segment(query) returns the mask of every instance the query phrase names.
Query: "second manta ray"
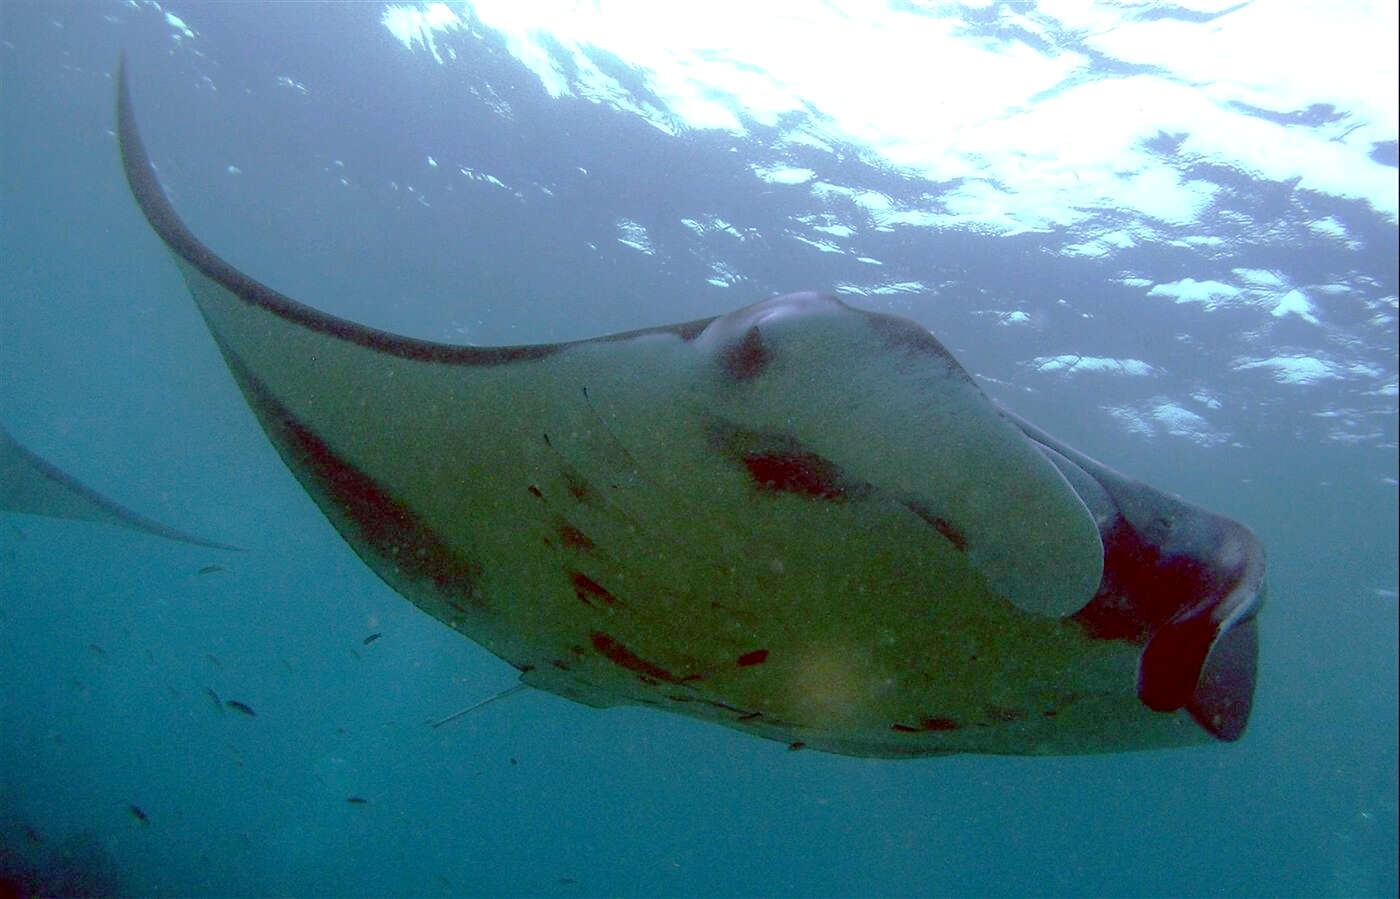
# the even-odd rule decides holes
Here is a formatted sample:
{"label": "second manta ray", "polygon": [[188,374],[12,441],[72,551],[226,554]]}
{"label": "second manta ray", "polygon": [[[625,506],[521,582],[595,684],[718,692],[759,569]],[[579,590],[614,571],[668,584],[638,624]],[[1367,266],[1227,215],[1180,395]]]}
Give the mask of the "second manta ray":
{"label": "second manta ray", "polygon": [[325,314],[270,289],[222,260],[185,228],[157,181],[135,123],[124,66],[118,85],[118,132],[126,176],[143,213],[172,253],[233,376],[284,462],[363,562],[412,603],[519,669],[524,684],[596,707],[643,703],[794,745],[857,756],[906,757],[953,753],[1058,754],[1119,751],[1238,739],[1252,702],[1264,574],[1263,548],[1245,527],[1122,476],[999,408],[928,331],[902,318],[857,310],[823,294],[791,293],[711,319],[561,344],[490,348],[449,345],[397,336]]}

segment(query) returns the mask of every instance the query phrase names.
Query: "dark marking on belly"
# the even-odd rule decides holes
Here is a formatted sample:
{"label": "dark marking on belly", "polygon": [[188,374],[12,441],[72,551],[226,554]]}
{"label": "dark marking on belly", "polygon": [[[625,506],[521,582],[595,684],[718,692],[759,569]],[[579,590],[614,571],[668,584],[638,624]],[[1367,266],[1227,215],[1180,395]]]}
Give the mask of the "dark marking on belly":
{"label": "dark marking on belly", "polygon": [[586,605],[593,606],[593,600],[597,599],[607,605],[619,605],[619,601],[605,588],[587,576],[578,571],[568,570],[570,580],[577,598]]}
{"label": "dark marking on belly", "polygon": [[675,683],[678,679],[666,669],[637,655],[631,650],[620,642],[605,633],[593,631],[590,635],[590,640],[595,649],[613,664],[633,672],[667,682]]}
{"label": "dark marking on belly", "polygon": [[535,484],[530,484],[527,488],[529,493],[538,499],[543,499],[543,495],[540,489]]}
{"label": "dark marking on belly", "polygon": [[835,500],[844,498],[845,494],[838,482],[839,471],[834,464],[812,453],[777,454],[773,453],[754,453],[745,455],[742,460],[756,486],[763,491],[795,493],[816,498]]}
{"label": "dark marking on belly", "polygon": [[718,701],[706,699],[697,700],[702,703],[728,712],[735,713],[741,717],[748,714],[747,710]]}
{"label": "dark marking on belly", "polygon": [[364,544],[372,549],[374,558],[366,558],[376,572],[398,590],[403,581],[429,581],[443,596],[464,598],[477,605],[482,568],[474,559],[460,555],[386,486],[361,469],[286,407],[223,341],[219,342],[225,359],[248,400],[283,459],[337,529],[352,545]]}
{"label": "dark marking on belly", "polygon": [[966,553],[968,544],[965,535],[944,518],[933,513],[931,509],[921,501],[916,499],[912,499],[905,502],[906,507],[939,533],[959,552]]}
{"label": "dark marking on belly", "polygon": [[561,470],[567,490],[576,501],[582,504],[595,507],[601,506],[604,501],[602,496],[587,479],[570,467],[564,466]]}
{"label": "dark marking on belly", "polygon": [[764,663],[768,657],[769,651],[766,649],[758,649],[743,654],[738,657],[736,661],[737,666],[742,667],[746,667]]}
{"label": "dark marking on belly", "polygon": [[839,465],[806,448],[797,440],[786,434],[745,430],[729,423],[717,420],[706,425],[710,442],[717,450],[744,467],[755,487],[762,491],[776,493],[784,492],[820,499],[838,501],[864,498],[875,490],[870,484],[846,476]]}
{"label": "dark marking on belly", "polygon": [[554,523],[555,529],[566,547],[583,550],[590,553],[595,548],[595,544],[588,536],[565,520],[561,518],[557,518]]}
{"label": "dark marking on belly", "polygon": [[736,381],[747,381],[761,374],[775,357],[774,353],[765,346],[759,329],[755,326],[748,329],[743,339],[727,348],[720,356],[720,363],[726,375]]}
{"label": "dark marking on belly", "polygon": [[890,725],[891,730],[903,733],[916,733],[930,731],[948,731],[960,729],[960,725],[951,719],[940,717],[923,717],[916,726],[896,722]]}

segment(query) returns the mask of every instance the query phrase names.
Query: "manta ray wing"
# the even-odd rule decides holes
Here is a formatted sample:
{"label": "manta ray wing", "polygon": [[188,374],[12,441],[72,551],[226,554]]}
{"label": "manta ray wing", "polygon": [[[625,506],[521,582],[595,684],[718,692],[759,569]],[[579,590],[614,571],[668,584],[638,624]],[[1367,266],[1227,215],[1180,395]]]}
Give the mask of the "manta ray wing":
{"label": "manta ray wing", "polygon": [[239,548],[207,540],[166,526],[132,511],[101,495],[18,443],[4,428],[0,428],[0,510],[51,517],[100,522],[124,527],[157,536],[215,549],[234,550]]}
{"label": "manta ray wing", "polygon": [[[928,332],[907,320],[856,310],[829,296],[793,293],[710,319],[561,344],[485,348],[447,345],[397,336],[325,314],[268,288],[226,263],[187,231],[155,178],[135,123],[124,66],[119,77],[118,131],[127,178],[143,213],[172,253],[234,377],[281,457],[350,546],[383,580],[421,608],[520,669],[523,682],[590,705],[646,704],[710,720],[765,737],[848,754],[895,757],[960,752],[1052,753],[1104,751],[1201,742],[1214,734],[1192,723],[1187,697],[1170,708],[1152,708],[1138,694],[1144,634],[1102,636],[1080,619],[1110,584],[1105,526],[1124,519],[1110,490],[1002,412]],[[1183,657],[1196,672],[1177,673],[1173,652],[1162,653],[1174,682],[1199,680],[1198,638]]]}

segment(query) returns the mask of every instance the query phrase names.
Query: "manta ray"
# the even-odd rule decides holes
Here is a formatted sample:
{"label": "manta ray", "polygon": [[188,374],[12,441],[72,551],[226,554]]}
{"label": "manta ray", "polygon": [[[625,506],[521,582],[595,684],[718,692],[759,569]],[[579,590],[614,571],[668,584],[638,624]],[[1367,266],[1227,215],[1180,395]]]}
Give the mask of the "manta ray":
{"label": "manta ray", "polygon": [[199,546],[224,550],[236,550],[236,547],[211,541],[169,527],[126,508],[103,496],[20,444],[4,428],[0,426],[0,510],[60,518],[101,522]]}
{"label": "manta ray", "polygon": [[1113,471],[998,406],[927,329],[903,318],[857,309],[830,295],[794,292],[703,320],[554,344],[489,347],[445,344],[379,331],[300,303],[233,267],[188,230],[162,189],[138,131],[124,62],[118,75],[117,130],[125,175],[142,213],[171,253],[232,375],[277,453],[349,546],[383,581],[422,610],[518,669],[522,684],[595,707],[643,704],[802,747],[856,756],[899,758],[957,753],[1079,754],[1238,740],[1250,715],[1257,659],[1257,615],[1264,593],[1264,550],[1247,528]]}

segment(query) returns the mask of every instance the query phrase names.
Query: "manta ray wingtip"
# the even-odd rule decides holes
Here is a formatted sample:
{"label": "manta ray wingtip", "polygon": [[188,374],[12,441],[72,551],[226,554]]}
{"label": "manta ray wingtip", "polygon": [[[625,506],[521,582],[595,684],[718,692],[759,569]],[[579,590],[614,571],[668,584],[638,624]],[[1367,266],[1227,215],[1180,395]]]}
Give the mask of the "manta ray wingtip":
{"label": "manta ray wingtip", "polygon": [[0,510],[49,517],[92,521],[120,526],[157,536],[211,549],[242,552],[244,548],[205,539],[168,526],[135,512],[97,492],[22,445],[0,425]]}

